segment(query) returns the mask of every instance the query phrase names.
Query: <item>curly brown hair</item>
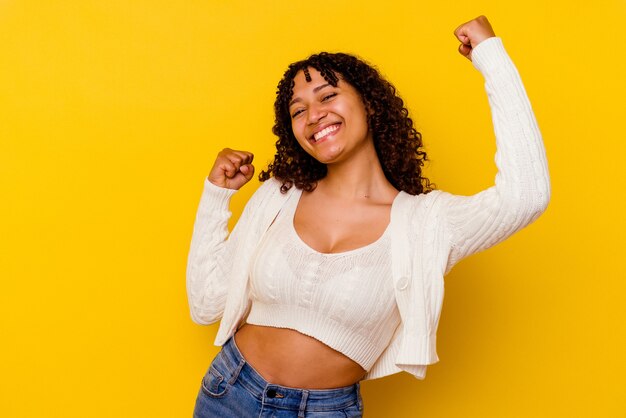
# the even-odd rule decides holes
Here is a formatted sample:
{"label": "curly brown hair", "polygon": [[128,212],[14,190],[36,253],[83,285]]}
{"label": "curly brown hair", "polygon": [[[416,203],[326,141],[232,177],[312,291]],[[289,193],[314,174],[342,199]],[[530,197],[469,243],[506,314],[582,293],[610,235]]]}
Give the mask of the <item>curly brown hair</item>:
{"label": "curly brown hair", "polygon": [[330,85],[336,86],[340,77],[358,91],[367,109],[369,109],[368,124],[373,136],[375,148],[387,180],[397,189],[415,195],[430,192],[436,186],[422,175],[422,168],[427,158],[427,154],[422,148],[422,135],[415,128],[402,99],[397,95],[396,88],[381,76],[375,68],[355,56],[343,53],[334,53],[322,52],[290,65],[278,85],[274,106],[275,112],[275,121],[272,131],[278,137],[274,161],[269,164],[267,169],[259,174],[260,181],[267,181],[272,175],[282,181],[281,191],[285,193],[293,186],[310,192],[317,186],[317,181],[325,177],[327,173],[326,165],[313,158],[299,145],[292,131],[289,103],[293,95],[294,79],[297,73],[309,67],[315,68]]}

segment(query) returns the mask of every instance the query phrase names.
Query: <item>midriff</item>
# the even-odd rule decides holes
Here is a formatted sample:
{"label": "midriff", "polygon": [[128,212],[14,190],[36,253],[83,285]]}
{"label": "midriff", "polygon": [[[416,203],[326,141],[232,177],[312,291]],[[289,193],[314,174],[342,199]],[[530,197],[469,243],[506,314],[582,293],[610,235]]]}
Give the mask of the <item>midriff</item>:
{"label": "midriff", "polygon": [[289,387],[308,389],[328,389],[349,386],[363,379],[366,372],[360,365],[343,354],[335,350],[316,339],[291,329],[262,326],[250,324],[245,324],[235,333],[235,341],[241,353],[249,364],[267,381],[271,383]]}

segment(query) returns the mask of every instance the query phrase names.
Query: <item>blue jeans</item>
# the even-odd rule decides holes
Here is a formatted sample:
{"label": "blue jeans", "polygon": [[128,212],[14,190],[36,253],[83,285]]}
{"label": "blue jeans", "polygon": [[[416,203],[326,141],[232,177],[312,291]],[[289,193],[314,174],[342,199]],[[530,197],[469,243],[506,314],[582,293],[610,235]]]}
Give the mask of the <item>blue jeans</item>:
{"label": "blue jeans", "polygon": [[290,417],[307,418],[322,417],[327,418],[344,417],[362,417],[363,407],[359,383],[347,387],[319,390],[300,389],[286,387],[269,383],[247,363],[237,347],[232,336],[224,345],[210,366],[202,381],[195,405],[193,418],[270,418],[285,418]]}

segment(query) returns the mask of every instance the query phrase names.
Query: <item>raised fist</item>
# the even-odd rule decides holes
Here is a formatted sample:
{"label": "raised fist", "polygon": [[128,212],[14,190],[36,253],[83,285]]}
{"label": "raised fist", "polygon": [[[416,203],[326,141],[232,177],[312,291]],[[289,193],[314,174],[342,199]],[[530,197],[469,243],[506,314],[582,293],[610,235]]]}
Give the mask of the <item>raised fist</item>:
{"label": "raised fist", "polygon": [[479,43],[488,38],[496,36],[489,22],[485,16],[482,15],[457,27],[454,31],[454,35],[460,40],[461,44],[458,49],[460,53],[471,61],[471,55],[472,51]]}
{"label": "raised fist", "polygon": [[254,157],[252,153],[245,151],[240,151],[226,148],[219,152],[215,162],[207,179],[215,185],[220,187],[238,190],[252,178],[254,174],[254,167],[252,163]]}

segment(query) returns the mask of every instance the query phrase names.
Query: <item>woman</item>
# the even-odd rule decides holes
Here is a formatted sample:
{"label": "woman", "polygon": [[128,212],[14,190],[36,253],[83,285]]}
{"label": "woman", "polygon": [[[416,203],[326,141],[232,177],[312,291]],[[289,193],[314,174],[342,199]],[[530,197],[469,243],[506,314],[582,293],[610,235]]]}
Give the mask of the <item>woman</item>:
{"label": "woman", "polygon": [[420,174],[425,157],[420,137],[394,88],[368,65],[350,55],[322,53],[291,65],[280,82],[276,99],[274,132],[279,138],[274,162],[259,176],[264,183],[250,199],[230,236],[227,229],[229,199],[254,173],[252,153],[227,149],[220,152],[208,177],[198,211],[189,258],[187,284],[192,319],[204,325],[222,320],[215,343],[223,347],[201,381],[194,417],[307,417],[362,416],[363,407],[359,391],[359,381],[406,371],[423,380],[427,365],[438,361],[435,342],[443,294],[443,276],[462,258],[496,244],[536,219],[545,209],[551,192],[541,136],[519,75],[486,18],[481,16],[458,27],[453,34],[462,42],[458,49],[485,77],[498,148],[496,159],[499,171],[494,186],[473,196],[458,196],[436,190]]}

